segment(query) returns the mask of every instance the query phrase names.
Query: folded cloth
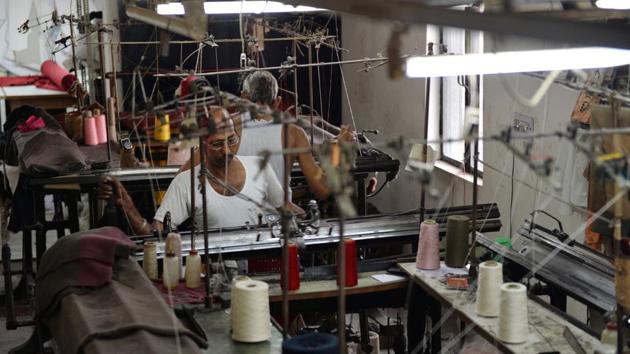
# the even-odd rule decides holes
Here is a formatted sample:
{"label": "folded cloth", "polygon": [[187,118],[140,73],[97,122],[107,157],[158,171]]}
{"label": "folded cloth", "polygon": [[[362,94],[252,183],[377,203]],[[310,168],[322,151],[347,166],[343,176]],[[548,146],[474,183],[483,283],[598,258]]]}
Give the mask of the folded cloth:
{"label": "folded cloth", "polygon": [[37,130],[45,127],[45,123],[43,119],[34,115],[31,115],[25,122],[17,127],[17,130],[22,133]]}
{"label": "folded cloth", "polygon": [[97,289],[67,289],[64,296],[58,300],[58,311],[44,320],[44,324],[49,328],[60,352],[69,354],[82,353],[107,354],[112,353],[119,354],[200,353],[200,348],[208,348],[208,343],[202,338],[182,325],[138,264],[133,260],[126,258],[119,258],[116,262],[118,272],[116,278],[106,285]]}
{"label": "folded cloth", "polygon": [[34,85],[38,88],[47,89],[51,90],[64,91],[63,88],[59,87],[54,83],[48,77],[41,75],[32,75],[28,76],[18,76],[0,77],[0,87],[13,86],[21,86]]}
{"label": "folded cloth", "polygon": [[122,231],[114,227],[105,227],[72,234],[61,238],[44,253],[37,273],[35,294],[36,308],[36,313],[43,316],[55,310],[53,305],[61,292],[68,288],[74,287],[83,288],[94,288],[101,287],[111,282],[114,271],[115,262],[117,258],[128,258],[131,249],[137,247]]}

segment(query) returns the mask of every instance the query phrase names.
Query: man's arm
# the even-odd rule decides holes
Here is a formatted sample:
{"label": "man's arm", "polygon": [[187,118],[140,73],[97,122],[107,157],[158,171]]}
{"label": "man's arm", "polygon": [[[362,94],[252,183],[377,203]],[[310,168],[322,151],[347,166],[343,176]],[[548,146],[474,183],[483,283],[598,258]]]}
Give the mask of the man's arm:
{"label": "man's arm", "polygon": [[[279,208],[283,206],[284,202],[284,192],[282,187],[277,177],[268,164],[265,168],[264,174],[266,179],[267,186],[267,190],[266,192],[269,203],[274,207]],[[288,207],[289,211],[296,215],[304,215],[305,211],[297,205],[292,202],[289,202]]]}
{"label": "man's arm", "polygon": [[143,217],[137,209],[132,199],[129,195],[125,187],[116,178],[109,176],[105,176],[99,183],[98,197],[101,199],[106,200],[113,198],[116,205],[125,215],[134,234],[145,235],[150,234],[154,228],[162,231],[162,222],[154,221],[152,225]]}
{"label": "man's arm", "polygon": [[[291,124],[287,126],[289,130],[289,136],[288,147],[292,149],[299,149],[304,151],[297,154],[298,161],[303,174],[306,179],[310,189],[318,200],[324,200],[328,198],[331,192],[324,180],[323,172],[316,162],[310,150],[311,146],[304,130],[296,125]],[[290,167],[295,158],[294,154],[285,155],[285,161],[288,157]]]}

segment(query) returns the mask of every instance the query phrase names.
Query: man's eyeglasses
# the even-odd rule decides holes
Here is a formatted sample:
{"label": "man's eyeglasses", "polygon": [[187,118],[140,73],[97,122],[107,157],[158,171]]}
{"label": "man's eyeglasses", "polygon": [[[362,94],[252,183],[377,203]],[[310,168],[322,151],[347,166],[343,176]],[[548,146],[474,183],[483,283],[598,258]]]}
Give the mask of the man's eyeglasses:
{"label": "man's eyeglasses", "polygon": [[207,143],[210,149],[217,151],[227,146],[227,147],[231,147],[237,145],[240,141],[237,135],[234,135],[224,140],[218,140],[211,142]]}

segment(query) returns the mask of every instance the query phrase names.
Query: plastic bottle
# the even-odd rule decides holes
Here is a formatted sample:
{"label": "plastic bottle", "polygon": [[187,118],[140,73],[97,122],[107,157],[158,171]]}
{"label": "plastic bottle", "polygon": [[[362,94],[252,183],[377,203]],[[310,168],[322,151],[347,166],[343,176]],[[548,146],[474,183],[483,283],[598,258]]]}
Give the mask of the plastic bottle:
{"label": "plastic bottle", "polygon": [[166,238],[165,243],[165,253],[171,253],[178,258],[179,266],[177,269],[177,279],[181,279],[183,275],[183,270],[182,272],[183,264],[182,243],[181,236],[177,233],[169,232]]}
{"label": "plastic bottle", "polygon": [[167,254],[164,260],[164,269],[162,277],[163,281],[163,285],[168,289],[174,289],[178,286],[179,282],[179,258],[172,253],[167,253]]}
{"label": "plastic bottle", "polygon": [[196,250],[191,250],[189,255],[186,259],[185,277],[186,287],[191,288],[198,288],[201,284],[201,258]]}

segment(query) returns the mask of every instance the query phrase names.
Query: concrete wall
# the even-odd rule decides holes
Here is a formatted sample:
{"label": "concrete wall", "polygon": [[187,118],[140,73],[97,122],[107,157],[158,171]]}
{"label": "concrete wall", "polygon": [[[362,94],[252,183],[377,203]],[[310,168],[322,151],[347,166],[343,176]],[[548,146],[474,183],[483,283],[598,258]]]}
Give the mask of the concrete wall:
{"label": "concrete wall", "polygon": [[[343,70],[357,130],[366,129],[379,129],[381,134],[370,139],[376,143],[388,140],[394,137],[419,138],[423,137],[424,107],[424,80],[412,79],[391,80],[388,76],[386,65],[367,72],[357,72],[363,65],[344,65]],[[380,22],[356,16],[344,15],[342,19],[343,29],[342,46],[350,51],[344,54],[344,59],[358,59],[366,57],[375,57],[380,53],[385,57],[392,26],[390,22]],[[383,212],[400,211],[419,207],[420,188],[418,184],[413,182],[407,174],[401,172],[400,177],[371,201]],[[424,26],[412,27],[404,38],[401,53],[425,53],[426,32]],[[343,96],[343,120],[347,123],[352,123],[348,101]]]}
{"label": "concrete wall", "polygon": [[[483,185],[479,190],[480,202],[497,202],[501,213],[503,226],[501,230],[488,236],[506,236],[517,231],[529,213],[536,209],[542,209],[561,218],[565,231],[575,236],[577,240],[583,240],[582,226],[585,216],[578,214],[560,216],[559,192],[550,185],[547,179],[538,176],[499,142],[485,142],[484,147],[484,160],[488,165],[484,166]],[[387,76],[386,68],[373,70],[368,73],[357,73],[357,66],[345,66],[344,71],[357,129],[380,129],[383,134],[373,140],[379,142],[399,137],[416,138],[422,137],[424,126],[424,80],[403,79],[399,81],[392,81]],[[548,132],[565,128],[578,95],[577,91],[554,84],[536,107],[523,107],[509,94],[508,85],[519,95],[530,98],[543,81],[524,75],[506,75],[502,77],[494,75],[484,77],[483,109],[484,135],[493,135],[510,126],[516,114],[524,114],[534,119],[534,132]],[[372,57],[385,50],[391,31],[391,25],[357,17],[343,16],[343,46],[351,51],[344,58]],[[429,207],[472,204],[472,183],[436,168],[427,203]],[[383,212],[401,211],[419,207],[420,185],[402,170],[399,178],[372,201]],[[490,38],[485,47],[487,51],[558,47],[558,44],[543,43],[515,38]],[[558,155],[560,140],[555,138],[537,140],[534,145],[534,152],[550,155],[555,159],[566,158]],[[424,48],[425,28],[413,28],[408,37],[404,39],[403,53]],[[569,313],[582,320],[586,319],[585,306],[569,300]],[[538,217],[535,221],[550,227],[556,227],[554,222],[544,217]],[[343,108],[345,122],[351,122],[348,103]],[[405,159],[407,152],[398,153],[400,158]]]}

